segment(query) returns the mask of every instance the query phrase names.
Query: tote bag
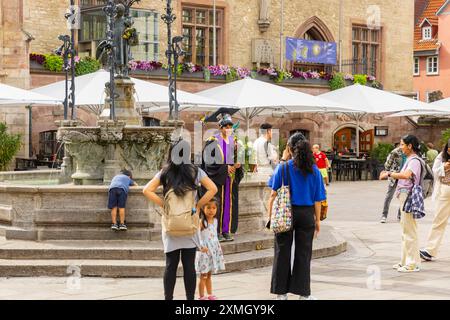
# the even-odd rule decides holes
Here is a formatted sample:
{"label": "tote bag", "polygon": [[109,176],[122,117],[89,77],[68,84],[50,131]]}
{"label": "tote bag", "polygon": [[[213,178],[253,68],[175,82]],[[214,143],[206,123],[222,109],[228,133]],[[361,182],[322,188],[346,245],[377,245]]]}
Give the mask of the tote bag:
{"label": "tote bag", "polygon": [[[272,214],[270,227],[272,231],[276,234],[286,232],[292,230],[292,209],[291,202],[290,181],[290,177],[288,163],[284,163],[281,169],[282,171],[282,185],[277,191],[277,195],[273,204],[272,210]],[[287,178],[285,181],[285,173]],[[287,185],[285,183],[287,179]]]}

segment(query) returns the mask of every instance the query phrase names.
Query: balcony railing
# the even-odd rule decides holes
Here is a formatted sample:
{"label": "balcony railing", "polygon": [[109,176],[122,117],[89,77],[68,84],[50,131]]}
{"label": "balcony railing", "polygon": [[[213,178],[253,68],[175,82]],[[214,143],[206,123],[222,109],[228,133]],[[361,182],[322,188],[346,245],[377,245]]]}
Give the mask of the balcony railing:
{"label": "balcony railing", "polygon": [[[342,61],[342,72],[352,74],[364,74],[374,76],[380,78],[377,68],[378,64],[378,61],[374,60],[369,61],[366,59],[348,59]],[[333,66],[333,71],[339,71],[339,65],[335,65],[337,66]]]}

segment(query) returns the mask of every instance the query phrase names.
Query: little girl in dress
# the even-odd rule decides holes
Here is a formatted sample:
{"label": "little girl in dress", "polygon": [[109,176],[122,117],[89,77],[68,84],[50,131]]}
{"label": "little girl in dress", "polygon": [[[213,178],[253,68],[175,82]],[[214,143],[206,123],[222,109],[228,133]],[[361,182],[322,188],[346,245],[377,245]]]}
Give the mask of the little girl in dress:
{"label": "little girl in dress", "polygon": [[[217,300],[216,296],[212,295],[212,282],[211,277],[213,272],[216,273],[220,270],[225,270],[224,257],[217,233],[218,222],[216,218],[218,205],[216,199],[213,199],[203,207],[201,211],[201,235],[204,246],[208,248],[208,252],[197,252],[196,261],[196,271],[200,274],[199,289],[199,300]],[[205,287],[207,292],[208,296],[205,296]]]}

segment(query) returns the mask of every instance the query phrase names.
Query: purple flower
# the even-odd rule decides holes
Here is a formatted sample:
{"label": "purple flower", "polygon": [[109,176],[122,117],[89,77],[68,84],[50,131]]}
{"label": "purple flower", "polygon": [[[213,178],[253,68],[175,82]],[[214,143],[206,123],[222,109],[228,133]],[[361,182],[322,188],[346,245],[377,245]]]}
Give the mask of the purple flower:
{"label": "purple flower", "polygon": [[251,72],[246,68],[242,67],[242,68],[240,67],[236,69],[237,73],[239,78],[242,79],[249,77]]}
{"label": "purple flower", "polygon": [[349,74],[346,74],[344,77],[345,81],[346,80],[354,81],[354,79],[353,75]]}

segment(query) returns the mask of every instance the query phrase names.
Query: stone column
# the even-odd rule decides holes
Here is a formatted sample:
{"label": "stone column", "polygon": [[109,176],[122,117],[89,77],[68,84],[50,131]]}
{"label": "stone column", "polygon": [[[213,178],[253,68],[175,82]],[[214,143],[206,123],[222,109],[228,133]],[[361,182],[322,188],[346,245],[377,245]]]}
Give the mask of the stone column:
{"label": "stone column", "polygon": [[109,185],[113,177],[119,173],[121,169],[121,163],[119,158],[117,154],[117,145],[123,138],[123,129],[125,126],[125,121],[116,121],[116,122],[109,120],[104,121],[100,120],[98,123],[101,129],[100,133],[102,142],[106,143],[106,154],[104,166],[103,184]]}
{"label": "stone column", "polygon": [[[64,145],[64,153],[63,162],[61,165],[61,175],[59,179],[60,184],[61,183],[67,183],[71,181],[71,177],[74,172],[73,163],[72,158],[69,153],[64,142],[62,142]],[[67,127],[77,127],[78,125],[78,121],[74,120],[58,120],[54,122],[58,128]]]}
{"label": "stone column", "polygon": [[[134,83],[128,78],[118,78],[114,80],[116,97],[115,98],[115,112],[117,120],[124,121],[128,125],[142,125],[142,121],[141,117],[138,113],[135,108],[134,90]],[[105,107],[110,109],[110,97],[109,90],[106,90],[107,98],[105,101]]]}

